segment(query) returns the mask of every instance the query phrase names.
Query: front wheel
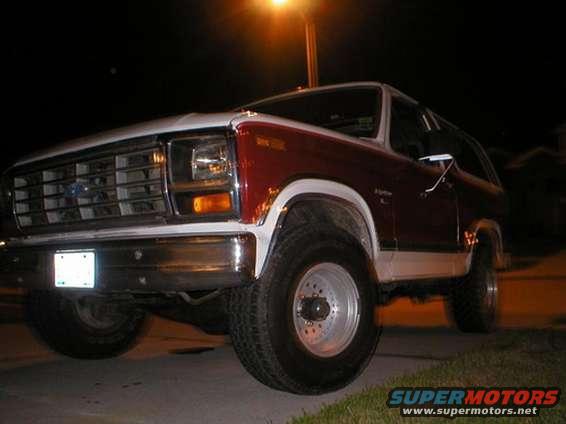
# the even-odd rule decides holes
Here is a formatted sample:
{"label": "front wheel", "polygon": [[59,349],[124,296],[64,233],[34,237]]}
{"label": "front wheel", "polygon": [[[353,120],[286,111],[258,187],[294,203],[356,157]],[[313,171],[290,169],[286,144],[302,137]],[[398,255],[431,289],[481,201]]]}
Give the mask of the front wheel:
{"label": "front wheel", "polygon": [[378,337],[378,329],[374,322],[374,309],[376,302],[376,290],[369,276],[366,256],[356,241],[346,233],[336,228],[304,226],[286,234],[275,249],[265,272],[259,281],[250,286],[232,290],[229,306],[231,335],[235,349],[245,368],[259,381],[275,389],[301,394],[318,394],[333,391],[345,386],[361,373],[373,355]]}
{"label": "front wheel", "polygon": [[114,304],[92,297],[68,297],[57,291],[33,291],[28,295],[27,310],[28,320],[33,328],[40,337],[50,348],[59,353],[71,357],[81,359],[99,359],[113,357],[121,354],[132,348],[145,327],[147,313],[130,305]]}

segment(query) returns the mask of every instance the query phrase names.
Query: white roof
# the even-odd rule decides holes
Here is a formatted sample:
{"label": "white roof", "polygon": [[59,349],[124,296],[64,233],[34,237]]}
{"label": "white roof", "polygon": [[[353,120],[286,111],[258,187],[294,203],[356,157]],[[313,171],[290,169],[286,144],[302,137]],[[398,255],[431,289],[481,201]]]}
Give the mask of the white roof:
{"label": "white roof", "polygon": [[354,82],[330,85],[322,86],[314,88],[299,88],[293,91],[288,92],[257,100],[241,106],[236,109],[239,110],[247,108],[257,104],[271,101],[280,100],[298,95],[300,95],[325,91],[329,91],[337,89],[347,88],[381,87],[385,85],[374,81],[362,81],[358,82]]}

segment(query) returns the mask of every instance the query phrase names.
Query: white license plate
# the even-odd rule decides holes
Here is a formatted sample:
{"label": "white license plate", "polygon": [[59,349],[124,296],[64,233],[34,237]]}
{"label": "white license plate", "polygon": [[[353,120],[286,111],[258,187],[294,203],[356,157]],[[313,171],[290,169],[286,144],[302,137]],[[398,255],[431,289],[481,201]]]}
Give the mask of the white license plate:
{"label": "white license plate", "polygon": [[55,280],[55,287],[62,288],[94,288],[95,284],[95,252],[91,251],[77,251],[73,252],[57,252],[54,256]]}

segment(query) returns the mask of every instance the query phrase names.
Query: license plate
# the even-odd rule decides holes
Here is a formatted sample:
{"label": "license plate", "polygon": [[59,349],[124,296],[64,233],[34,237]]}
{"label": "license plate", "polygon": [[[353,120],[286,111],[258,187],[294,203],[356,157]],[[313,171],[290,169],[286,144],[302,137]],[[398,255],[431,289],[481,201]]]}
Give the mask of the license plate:
{"label": "license plate", "polygon": [[94,288],[95,284],[95,252],[91,251],[77,251],[73,252],[57,252],[54,256],[55,280],[55,287],[62,288]]}

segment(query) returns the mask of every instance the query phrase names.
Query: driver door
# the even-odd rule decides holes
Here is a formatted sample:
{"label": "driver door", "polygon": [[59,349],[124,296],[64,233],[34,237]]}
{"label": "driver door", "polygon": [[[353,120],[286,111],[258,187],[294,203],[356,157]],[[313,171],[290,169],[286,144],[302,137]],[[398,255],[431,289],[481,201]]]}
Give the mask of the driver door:
{"label": "driver door", "polygon": [[424,164],[418,159],[428,155],[430,151],[427,140],[427,133],[430,129],[426,118],[419,106],[399,97],[392,97],[391,112],[390,143],[392,150],[403,157],[402,164],[396,177],[394,199],[395,229],[397,244],[397,251],[394,256],[393,271],[395,279],[433,278],[437,276],[452,275],[452,254],[458,250],[458,214],[456,193],[448,177],[433,191],[425,195],[425,190],[434,186],[444,172],[441,166]]}

